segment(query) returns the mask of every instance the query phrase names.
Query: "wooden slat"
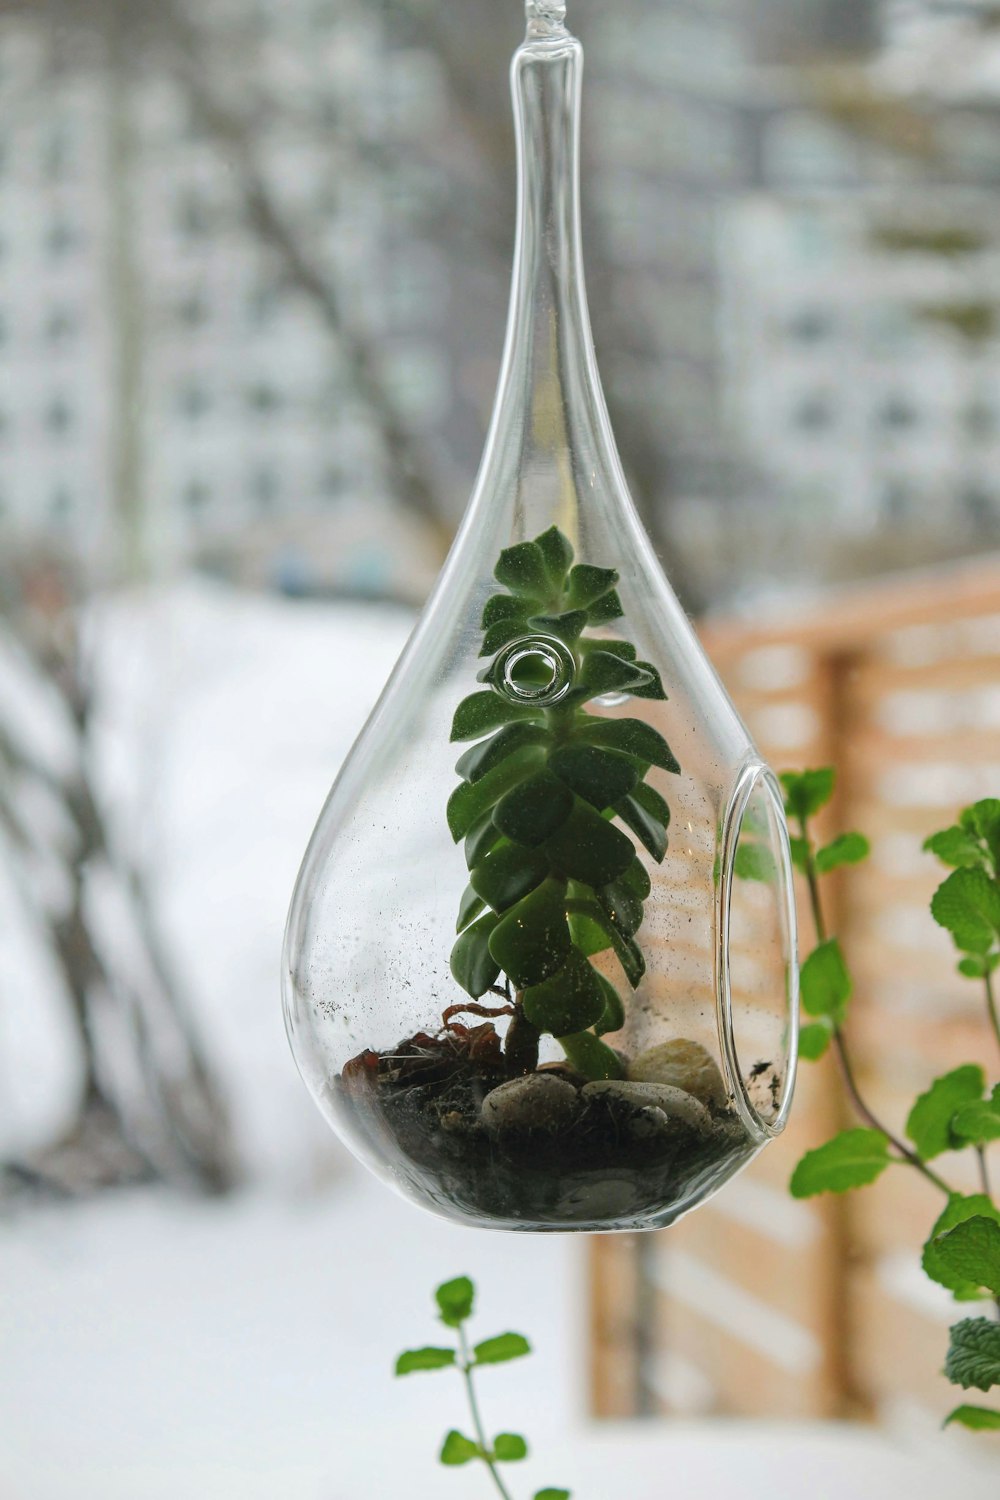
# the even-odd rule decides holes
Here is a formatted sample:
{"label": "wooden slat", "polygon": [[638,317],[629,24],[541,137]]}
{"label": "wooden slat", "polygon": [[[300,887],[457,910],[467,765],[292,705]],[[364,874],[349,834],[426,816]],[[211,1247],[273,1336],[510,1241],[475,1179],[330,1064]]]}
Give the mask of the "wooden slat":
{"label": "wooden slat", "polygon": [[[856,1071],[879,1114],[901,1131],[913,1098],[941,1071],[982,1054],[988,1042],[978,987],[956,976],[953,945],[928,915],[928,902],[944,871],[920,850],[926,834],[952,820],[961,803],[1000,792],[1000,559],[991,558],[934,573],[842,591],[809,612],[707,623],[702,638],[766,758],[778,769],[832,763],[838,768],[838,795],[816,830],[822,836],[857,826],[873,840],[873,860],[823,883],[828,925],[844,943],[856,984],[849,1030]],[[794,1206],[785,1196],[789,1174],[800,1154],[851,1121],[833,1062],[804,1068],[789,1130],[716,1200],[660,1236],[640,1256],[630,1236],[594,1245],[595,1411],[621,1414],[654,1404],[658,1409],[711,1410],[776,1417],[878,1412],[901,1395],[940,1415],[954,1397],[939,1375],[949,1310],[919,1273],[919,1247],[940,1210],[940,1199],[919,1176],[895,1166],[871,1191]],[[941,1167],[959,1190],[975,1191],[974,1162],[945,1156]],[[806,904],[799,899],[804,952],[814,942]],[[704,964],[705,949],[694,943],[689,962]]]}

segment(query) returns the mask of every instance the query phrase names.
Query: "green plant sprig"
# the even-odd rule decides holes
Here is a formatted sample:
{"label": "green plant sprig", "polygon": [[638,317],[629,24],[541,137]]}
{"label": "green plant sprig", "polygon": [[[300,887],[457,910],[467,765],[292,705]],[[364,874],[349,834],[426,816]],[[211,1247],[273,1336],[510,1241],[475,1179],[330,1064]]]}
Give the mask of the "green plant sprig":
{"label": "green plant sprig", "polygon": [[[961,1302],[993,1296],[1000,1310],[1000,1210],[992,1197],[986,1152],[990,1143],[1000,1138],[1000,1083],[989,1092],[984,1070],[977,1064],[963,1065],[934,1080],[915,1102],[906,1120],[906,1142],[887,1129],[877,1118],[859,1091],[843,1029],[853,985],[838,939],[828,935],[820,894],[820,877],[841,866],[861,862],[869,852],[868,841],[859,833],[847,833],[819,848],[811,837],[810,820],[832,797],[835,779],[831,768],[784,774],[786,812],[800,832],[792,841],[793,862],[806,879],[817,942],[801,969],[802,1005],[810,1019],[800,1032],[801,1056],[814,1061],[833,1048],[849,1098],[866,1127],[846,1130],[802,1158],[792,1175],[791,1190],[795,1197],[849,1190],[875,1182],[894,1161],[913,1167],[948,1198],[923,1248],[922,1269]],[[987,799],[963,810],[956,825],[930,836],[923,847],[953,869],[932,898],[931,914],[950,932],[962,956],[957,967],[963,976],[983,980],[988,1021],[1000,1041],[991,977],[1000,959],[1000,800]],[[986,1390],[1000,1384],[1000,1326],[989,1318],[967,1319],[953,1327],[944,1373],[954,1384]],[[927,1163],[946,1151],[973,1149],[979,1160],[982,1193],[960,1195]],[[978,1430],[1000,1430],[1000,1411],[962,1404],[945,1419]]]}
{"label": "green plant sprig", "polygon": [[[456,1346],[430,1346],[404,1351],[396,1360],[395,1375],[454,1368],[460,1372],[466,1393],[474,1436],[470,1438],[455,1428],[446,1433],[439,1455],[439,1462],[450,1467],[477,1461],[484,1463],[498,1494],[505,1500],[512,1500],[500,1470],[500,1465],[525,1459],[528,1455],[528,1445],[521,1434],[505,1432],[488,1441],[474,1382],[474,1372],[477,1368],[504,1363],[530,1354],[531,1348],[527,1339],[516,1333],[506,1333],[471,1345],[465,1325],[474,1313],[475,1289],[469,1277],[461,1276],[444,1283],[435,1290],[435,1296],[440,1322],[456,1332]],[[570,1500],[570,1491],[548,1487],[536,1492],[533,1500]]]}
{"label": "green plant sprig", "polygon": [[[504,590],[489,597],[482,613],[483,690],[463,699],[453,716],[452,741],[476,741],[455,766],[462,780],[448,801],[447,818],[454,841],[463,840],[470,880],[461,900],[451,964],[453,976],[475,1002],[490,990],[506,999],[512,1018],[505,1049],[513,1071],[533,1068],[541,1034],[556,1036],[574,1067],[591,1078],[621,1077],[621,1059],[599,1038],[623,1025],[624,1011],[620,990],[589,961],[612,950],[629,985],[637,987],[646,969],[636,938],[651,885],[637,842],[659,863],[666,853],[670,809],[646,779],[653,766],[675,774],[680,768],[664,737],[641,719],[603,717],[588,710],[594,700],[613,693],[660,700],[666,698],[658,672],[629,642],[586,633],[622,617],[617,571],[577,562],[566,537],[554,526],[535,539],[504,550],[493,572]],[[538,702],[510,693],[505,672],[521,667],[528,689],[547,661],[561,664],[562,680],[550,694],[542,677]]]}

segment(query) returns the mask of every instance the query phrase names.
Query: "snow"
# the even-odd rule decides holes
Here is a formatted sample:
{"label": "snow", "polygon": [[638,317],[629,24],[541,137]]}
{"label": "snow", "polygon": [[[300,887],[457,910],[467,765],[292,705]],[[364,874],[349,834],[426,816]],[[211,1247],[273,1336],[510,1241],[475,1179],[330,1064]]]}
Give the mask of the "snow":
{"label": "snow", "polygon": [[474,1469],[441,1471],[434,1458],[445,1429],[468,1426],[458,1377],[445,1371],[393,1380],[391,1365],[398,1350],[448,1338],[433,1317],[430,1289],[445,1276],[470,1273],[481,1288],[474,1333],[481,1338],[511,1328],[528,1334],[535,1348],[531,1358],[480,1373],[483,1414],[490,1429],[524,1431],[533,1447],[530,1461],[509,1473],[518,1500],[545,1484],[567,1485],[577,1500],[767,1500],[808,1491],[811,1500],[933,1500],[959,1491],[965,1500],[995,1500],[997,1475],[983,1442],[956,1434],[899,1444],[871,1430],[815,1424],[696,1422],[587,1426],[583,1422],[585,1355],[584,1241],[573,1237],[501,1235],[455,1228],[413,1209],[358,1172],[325,1194],[297,1200],[268,1189],[209,1205],[151,1191],[108,1198],[73,1210],[47,1209],[8,1227],[0,1239],[0,1497],[4,1500],[389,1500],[472,1500],[490,1493],[485,1477]]}
{"label": "snow", "polygon": [[[103,706],[99,759],[116,805],[119,834],[141,852],[203,1036],[227,1087],[251,1188],[227,1201],[202,1202],[155,1189],[22,1212],[0,1225],[0,1500],[387,1500],[470,1500],[489,1491],[481,1473],[439,1470],[433,1458],[445,1428],[466,1424],[459,1383],[448,1371],[394,1381],[390,1366],[399,1349],[440,1339],[429,1294],[438,1281],[466,1271],[481,1287],[480,1337],[512,1328],[528,1333],[537,1351],[530,1359],[482,1374],[482,1398],[492,1430],[525,1430],[538,1455],[510,1475],[518,1500],[543,1484],[567,1484],[577,1500],[769,1499],[807,1484],[811,1500],[930,1500],[957,1482],[944,1463],[960,1461],[963,1500],[995,1496],[995,1477],[960,1433],[900,1448],[874,1432],[806,1426],[689,1423],[596,1431],[584,1425],[587,1347],[584,1239],[501,1235],[454,1228],[397,1200],[349,1159],[323,1125],[296,1074],[284,1037],[277,989],[281,928],[297,865],[330,782],[402,645],[412,620],[396,610],[258,600],[200,584],[149,597],[107,601],[92,621]],[[5,1096],[0,1147],[41,1137],[64,1104],[68,1064],[42,962],[23,932],[20,944],[1,945],[5,991],[2,1044],[6,1076],[22,1085]]]}

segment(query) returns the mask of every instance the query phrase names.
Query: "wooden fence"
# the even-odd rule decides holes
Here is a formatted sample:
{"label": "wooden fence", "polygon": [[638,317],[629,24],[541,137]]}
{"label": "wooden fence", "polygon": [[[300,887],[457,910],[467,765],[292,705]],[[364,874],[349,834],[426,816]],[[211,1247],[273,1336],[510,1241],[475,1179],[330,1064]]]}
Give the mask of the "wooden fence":
{"label": "wooden fence", "polygon": [[[952,821],[960,804],[1000,792],[1000,559],[838,594],[812,610],[759,624],[719,622],[703,629],[704,643],[765,756],[777,770],[830,763],[838,767],[838,796],[824,819],[826,832],[859,828],[873,841],[871,861],[828,880],[831,925],[841,937],[856,983],[849,1032],[862,1086],[879,1115],[899,1128],[911,1100],[938,1071],[987,1054],[988,1039],[979,988],[957,977],[950,939],[929,917],[927,902],[942,871],[920,848],[926,834]],[[794,1202],[786,1188],[800,1153],[852,1122],[830,1057],[801,1066],[792,1121],[783,1136],[713,1202],[660,1234],[600,1237],[592,1243],[592,1407],[601,1417],[663,1412],[784,1416],[941,1416],[955,1401],[939,1370],[956,1305],[919,1270],[919,1248],[940,1208],[940,1198],[917,1174],[893,1168],[876,1187],[835,1199]],[[966,1191],[976,1190],[962,1158],[945,1158],[950,1176]],[[814,940],[802,892],[799,904],[804,951]]]}

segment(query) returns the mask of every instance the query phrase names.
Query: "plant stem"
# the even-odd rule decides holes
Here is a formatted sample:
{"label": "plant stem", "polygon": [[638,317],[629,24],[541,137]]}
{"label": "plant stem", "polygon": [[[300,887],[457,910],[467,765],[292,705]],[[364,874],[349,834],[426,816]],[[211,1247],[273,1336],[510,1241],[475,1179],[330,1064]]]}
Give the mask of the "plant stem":
{"label": "plant stem", "polygon": [[[950,1197],[953,1192],[948,1184],[911,1149],[879,1120],[862,1096],[855,1077],[845,1036],[839,1024],[833,1027],[833,1044],[846,1090],[856,1113],[872,1128],[880,1131],[899,1154],[900,1160],[916,1169],[941,1192]],[[800,825],[806,848],[806,876],[814,925],[818,941],[822,943],[827,940],[827,930],[823,913],[812,846],[804,817]]]}
{"label": "plant stem", "polygon": [[985,1147],[980,1145],[975,1148],[979,1163],[980,1178],[984,1194],[988,1197],[992,1198],[992,1191]]}
{"label": "plant stem", "polygon": [[993,1032],[999,1047],[1000,1045],[1000,1018],[993,983],[992,974],[987,972],[984,978],[987,1009]]}
{"label": "plant stem", "polygon": [[460,1366],[466,1389],[475,1435],[483,1454],[483,1460],[489,1470],[498,1493],[505,1500],[513,1500],[501,1478],[491,1454],[491,1447],[486,1438],[474,1386],[472,1372],[473,1364],[464,1326],[460,1324],[458,1330],[460,1357]]}

